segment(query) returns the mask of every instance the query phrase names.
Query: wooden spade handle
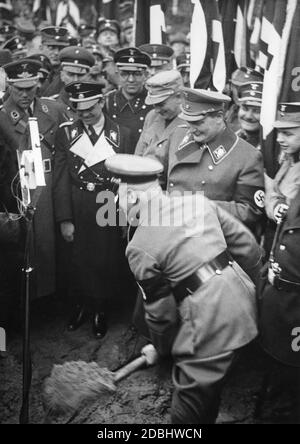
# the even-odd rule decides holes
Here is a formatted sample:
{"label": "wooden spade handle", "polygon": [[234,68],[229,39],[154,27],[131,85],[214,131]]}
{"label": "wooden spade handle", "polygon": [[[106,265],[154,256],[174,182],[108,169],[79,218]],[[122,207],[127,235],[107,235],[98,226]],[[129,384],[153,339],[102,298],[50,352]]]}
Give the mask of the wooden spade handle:
{"label": "wooden spade handle", "polygon": [[142,367],[147,364],[147,361],[146,356],[142,355],[124,366],[117,371],[115,373],[115,382],[117,382],[123,379],[127,376],[134,372],[136,370]]}

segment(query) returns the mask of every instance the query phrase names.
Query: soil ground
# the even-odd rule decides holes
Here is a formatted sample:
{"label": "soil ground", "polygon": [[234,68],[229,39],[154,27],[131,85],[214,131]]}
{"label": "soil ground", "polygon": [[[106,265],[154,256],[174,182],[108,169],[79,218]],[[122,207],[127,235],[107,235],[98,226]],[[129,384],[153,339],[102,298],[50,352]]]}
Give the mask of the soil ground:
{"label": "soil ground", "polygon": [[[114,371],[138,355],[146,341],[130,327],[132,306],[118,303],[109,309],[109,331],[103,340],[95,340],[91,330],[91,322],[86,323],[73,333],[66,330],[67,311],[58,301],[45,299],[33,303],[31,309],[31,336],[32,380],[30,395],[30,423],[38,424],[44,422],[44,413],[42,401],[43,381],[50,375],[53,364],[58,364],[73,360],[95,361],[101,366]],[[171,376],[171,362],[165,361],[153,367],[137,371],[118,383],[116,392],[100,396],[96,401],[82,407],[77,414],[52,417],[52,423],[117,424],[170,424],[170,408],[172,387]],[[262,382],[267,360],[255,343],[245,350],[241,359],[228,381],[224,393],[217,423],[260,424],[290,423],[294,422],[290,415],[292,385],[287,374],[276,368],[262,408],[262,416],[255,420],[254,410]],[[9,424],[18,424],[22,398],[22,332],[15,332],[8,337],[8,351],[6,357],[0,358],[0,423]]]}

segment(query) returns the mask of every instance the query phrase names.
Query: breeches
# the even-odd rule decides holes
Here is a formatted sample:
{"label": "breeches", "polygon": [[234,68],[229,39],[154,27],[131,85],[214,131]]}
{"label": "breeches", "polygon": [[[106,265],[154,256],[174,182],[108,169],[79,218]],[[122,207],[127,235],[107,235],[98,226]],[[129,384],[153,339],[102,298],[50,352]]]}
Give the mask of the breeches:
{"label": "breeches", "polygon": [[215,423],[218,414],[221,397],[221,392],[228,374],[239,353],[238,351],[230,351],[218,355],[207,358],[192,358],[185,360],[179,360],[174,364],[172,377],[175,388],[172,399],[171,418],[173,424],[211,424]]}

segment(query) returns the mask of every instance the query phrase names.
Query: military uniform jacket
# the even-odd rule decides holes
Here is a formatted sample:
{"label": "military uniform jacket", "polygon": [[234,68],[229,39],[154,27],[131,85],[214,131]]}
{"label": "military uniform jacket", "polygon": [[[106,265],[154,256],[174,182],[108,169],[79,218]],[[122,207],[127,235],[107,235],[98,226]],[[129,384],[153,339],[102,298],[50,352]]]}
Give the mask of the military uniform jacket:
{"label": "military uniform jacket", "polygon": [[167,176],[166,187],[170,192],[176,190],[180,191],[203,192],[206,197],[217,202],[221,206],[248,226],[253,229],[257,221],[261,218],[264,205],[264,180],[263,163],[261,153],[251,145],[241,139],[227,128],[212,141],[208,144],[198,145],[185,127],[178,127],[171,135],[164,148],[165,156],[167,156]]}
{"label": "military uniform jacket", "polygon": [[[73,220],[73,207],[77,203],[72,201],[72,183],[76,188],[80,188],[80,183],[82,180],[82,188],[87,183],[93,183],[97,182],[92,171],[86,168],[82,170],[83,163],[84,159],[71,151],[73,145],[83,136],[87,136],[81,119],[74,122],[66,122],[58,129],[56,140],[56,149],[54,179],[54,196],[56,220],[60,222],[68,220]],[[128,153],[131,147],[129,131],[125,128],[119,126],[106,117],[105,119],[104,132],[105,139],[114,152],[119,153]],[[101,160],[91,166],[92,170],[104,179],[110,179],[111,176],[104,166],[105,157]],[[101,154],[101,147],[99,147],[100,151]]]}
{"label": "military uniform jacket", "polygon": [[145,88],[131,100],[127,100],[121,90],[116,90],[109,92],[106,96],[106,101],[104,111],[110,118],[118,124],[129,129],[132,137],[132,146],[130,154],[134,153],[137,142],[142,132],[146,115],[152,107],[146,105],[145,100],[147,93]]}
{"label": "military uniform jacket", "polygon": [[[261,343],[264,349],[274,357],[286,364],[300,367],[300,341],[299,337],[300,317],[300,289],[291,291],[281,290],[267,282],[261,296],[260,309],[260,329]],[[276,269],[280,271],[280,278],[293,282],[300,283],[300,190],[291,202],[285,219],[280,229],[278,239],[273,252]]]}
{"label": "military uniform jacket", "polygon": [[166,127],[166,123],[165,119],[154,110],[151,110],[147,115],[145,119],[144,127],[136,147],[135,154],[138,155],[145,156],[153,155],[159,159],[159,149],[162,148],[164,142],[167,141],[171,134],[177,126],[184,123],[184,121],[178,117],[174,118]]}
{"label": "military uniform jacket", "polygon": [[[226,267],[219,275],[215,275],[179,304],[179,323],[172,352],[176,359],[184,358],[189,359],[204,358],[241,347],[257,335],[256,320],[256,309],[254,285],[246,272],[255,280],[260,264],[261,251],[252,234],[240,222],[202,195],[175,198],[164,196],[160,205],[157,196],[152,197],[150,204],[159,209],[156,221],[173,220],[174,224],[156,225],[147,218],[147,207],[141,209],[138,226],[127,248],[126,253],[130,267],[136,279],[145,291],[145,305],[147,321],[157,348],[166,351],[166,344],[170,330],[177,322],[177,308],[172,293],[172,288],[199,268],[210,261],[227,248],[237,263]],[[146,301],[150,293],[153,300]],[[155,301],[158,294],[162,297]]]}
{"label": "military uniform jacket", "polygon": [[[35,250],[34,254],[37,283],[37,297],[53,293],[55,289],[55,232],[53,211],[52,188],[52,177],[53,159],[55,148],[54,144],[55,136],[59,124],[63,122],[64,118],[60,107],[53,100],[36,98],[34,103],[33,116],[37,117],[39,129],[42,155],[46,185],[43,189],[36,206],[34,218],[34,232]],[[27,116],[24,111],[15,104],[10,96],[3,106],[0,112],[0,124],[1,130],[8,144],[10,150],[11,168],[11,173],[12,177],[17,174],[18,169],[16,149],[30,147],[29,140],[29,132],[27,122]],[[31,191],[31,197],[35,193]]]}
{"label": "military uniform jacket", "polygon": [[260,131],[248,132],[245,131],[241,129],[239,129],[236,133],[237,136],[246,141],[253,146],[259,150],[261,149],[260,142]]}

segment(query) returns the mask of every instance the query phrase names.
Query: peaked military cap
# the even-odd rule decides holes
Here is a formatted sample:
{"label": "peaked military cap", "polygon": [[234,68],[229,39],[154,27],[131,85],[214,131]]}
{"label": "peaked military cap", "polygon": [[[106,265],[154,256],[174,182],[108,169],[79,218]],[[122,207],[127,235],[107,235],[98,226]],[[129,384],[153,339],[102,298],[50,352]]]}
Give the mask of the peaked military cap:
{"label": "peaked military cap", "polygon": [[176,57],[176,61],[177,69],[180,71],[190,71],[191,57],[190,51],[180,55]]}
{"label": "peaked military cap", "polygon": [[61,50],[59,54],[59,58],[62,67],[67,69],[67,71],[79,74],[85,74],[90,71],[88,70],[95,64],[95,60],[92,54],[86,49],[82,47],[76,46],[71,46]]}
{"label": "peaked military cap", "polygon": [[42,65],[39,61],[35,60],[26,59],[22,59],[5,65],[3,67],[7,75],[7,79],[9,83],[22,88],[30,88],[37,85],[39,77],[39,71]]}
{"label": "peaked military cap", "polygon": [[147,53],[143,52],[139,49],[134,47],[128,47],[130,48],[125,48],[118,51],[114,54],[114,60],[116,64],[120,69],[133,70],[140,70],[151,66],[151,58]]}
{"label": "peaked military cap", "polygon": [[46,55],[39,53],[35,54],[32,54],[25,59],[30,60],[36,60],[40,62],[41,64],[41,66],[39,72],[40,72],[42,77],[45,78],[47,78],[50,73],[52,68],[51,63],[49,59]]}
{"label": "peaked military cap", "polygon": [[245,84],[240,86],[239,91],[239,102],[248,105],[257,106],[261,106],[262,100],[262,96],[263,82],[253,82],[249,83],[245,83]]}
{"label": "peaked military cap", "polygon": [[57,26],[49,26],[44,28],[40,31],[43,43],[49,46],[60,46],[64,47],[69,45],[69,34],[68,29],[63,27]]}
{"label": "peaked military cap", "polygon": [[121,23],[121,27],[123,31],[127,31],[125,30],[129,29],[133,28],[134,22],[134,18],[132,17],[130,17],[126,19]]}
{"label": "peaked military cap", "polygon": [[217,111],[223,110],[224,103],[231,101],[230,97],[224,94],[215,91],[211,91],[200,89],[182,88],[183,94],[182,92],[183,102],[181,108],[181,112],[179,116],[181,118],[188,121],[196,121],[200,120],[206,116],[206,114]]}
{"label": "peaked military cap", "polygon": [[32,21],[27,19],[21,18],[19,18],[16,22],[16,28],[18,32],[20,35],[24,35],[26,37],[33,37],[34,33],[35,33],[36,29]]}
{"label": "peaked military cap", "polygon": [[231,83],[236,86],[240,86],[245,83],[254,82],[262,82],[264,77],[264,75],[260,72],[252,68],[244,66],[244,67],[239,68],[233,72],[231,79]]}
{"label": "peaked military cap", "polygon": [[12,62],[12,55],[10,50],[6,49],[0,49],[0,66],[2,66],[11,62]]}
{"label": "peaked military cap", "polygon": [[149,78],[146,82],[146,88],[148,92],[145,102],[148,105],[152,105],[157,104],[162,102],[175,93],[180,91],[183,86],[183,82],[180,73],[176,70],[170,70],[166,71],[163,71],[156,74]]}
{"label": "peaked military cap", "polygon": [[92,25],[88,24],[80,24],[78,28],[78,32],[79,36],[84,38],[85,37],[94,37],[96,33],[96,27]]}
{"label": "peaked military cap", "polygon": [[120,26],[117,20],[112,20],[103,18],[99,18],[98,21],[98,36],[101,32],[109,30],[113,32],[120,36]]}
{"label": "peaked military cap", "polygon": [[97,82],[98,83],[92,82],[73,82],[65,87],[66,92],[70,95],[70,101],[73,102],[77,110],[83,110],[88,109],[95,105],[103,95],[102,89],[106,87],[104,80],[103,83]]}
{"label": "peaked military cap", "polygon": [[285,128],[300,127],[300,102],[291,102],[289,103],[279,103],[277,113],[276,120],[273,126],[276,128]]}
{"label": "peaked military cap", "polygon": [[3,49],[9,49],[13,55],[13,57],[15,56],[22,55],[26,55],[27,51],[25,44],[24,46],[24,41],[18,36],[14,36],[3,45]]}
{"label": "peaked military cap", "polygon": [[151,66],[158,66],[169,63],[171,59],[174,54],[174,52],[172,48],[166,45],[162,44],[144,44],[139,47],[139,49],[143,52],[147,53],[151,58]]}
{"label": "peaked military cap", "polygon": [[184,43],[187,47],[189,44],[189,42],[186,36],[183,32],[178,32],[174,34],[172,34],[169,38],[170,44],[179,43]]}
{"label": "peaked military cap", "polygon": [[128,183],[144,183],[156,180],[161,172],[163,171],[163,165],[158,161],[154,159],[147,157],[143,157],[135,155],[125,154],[117,154],[106,159],[105,164],[106,168],[116,177],[120,179],[120,181]]}

